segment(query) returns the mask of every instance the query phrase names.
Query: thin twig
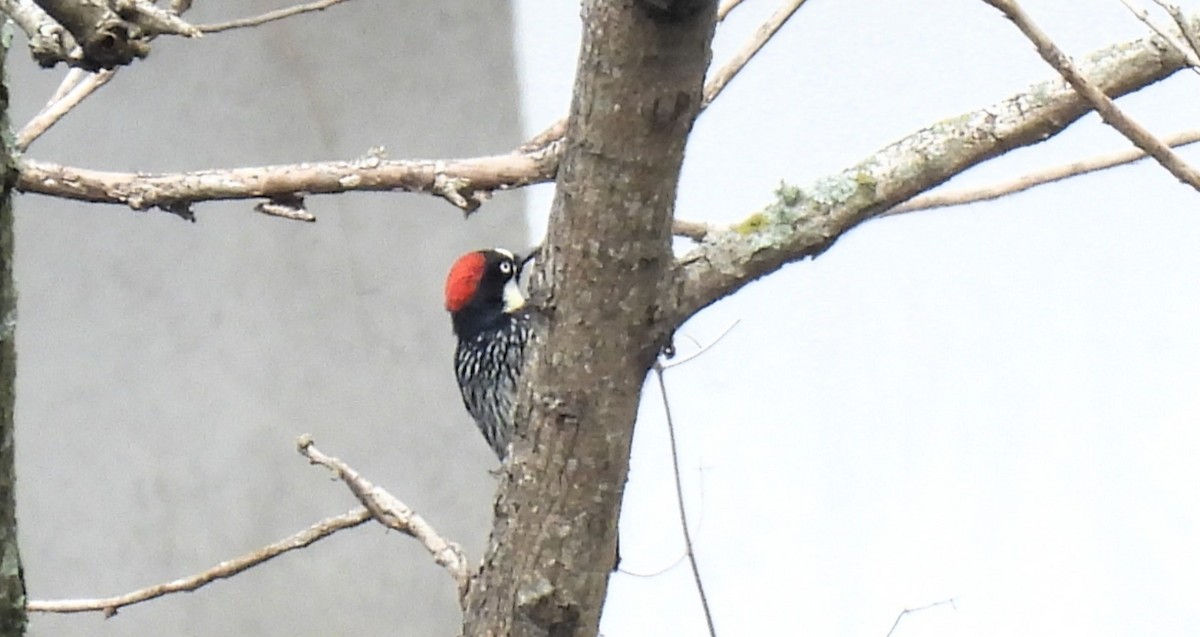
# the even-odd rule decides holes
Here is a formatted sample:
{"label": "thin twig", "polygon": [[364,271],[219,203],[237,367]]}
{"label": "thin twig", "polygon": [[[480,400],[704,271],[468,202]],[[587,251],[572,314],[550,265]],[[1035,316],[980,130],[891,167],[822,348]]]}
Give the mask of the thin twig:
{"label": "thin twig", "polygon": [[[995,199],[1046,184],[1089,173],[1135,162],[1148,157],[1144,151],[1135,148],[1122,151],[1100,155],[1026,174],[1013,179],[976,188],[938,191],[913,198],[887,211],[884,215],[893,215],[928,209],[953,206]],[[1169,146],[1174,147],[1200,142],[1200,129],[1193,129],[1162,138],[1163,142]]]}
{"label": "thin twig", "polygon": [[[706,85],[701,110],[713,102],[724,88],[782,26],[787,20],[806,0],[787,0],[784,6],[764,22],[738,53],[727,64],[717,71]],[[565,136],[567,125],[567,118],[562,118],[518,147],[518,152],[527,152],[543,148]],[[744,0],[726,0],[718,9],[718,21],[722,20]]]}
{"label": "thin twig", "polygon": [[1200,191],[1200,174],[1150,132],[1124,114],[1107,95],[1081,74],[1070,60],[1054,43],[1045,32],[1041,30],[1014,0],[983,0],[1003,12],[1034,44],[1039,54],[1049,64],[1056,69],[1077,92],[1092,105],[1104,121],[1121,133],[1135,145],[1144,150],[1180,181]]}
{"label": "thin twig", "polygon": [[469,575],[466,557],[459,545],[444,538],[422,517],[387,491],[373,484],[343,461],[326,455],[317,449],[310,435],[306,434],[297,439],[297,450],[312,463],[326,467],[337,475],[378,522],[385,526],[410,536],[419,541],[433,557],[434,561],[449,572],[457,584],[460,600],[464,598],[469,584]]}
{"label": "thin twig", "polygon": [[696,560],[683,494],[682,476],[674,423],[664,379],[665,370],[684,364],[704,354],[718,343],[740,323],[740,319],[735,321],[711,342],[693,354],[680,360],[665,364],[658,359],[653,366],[657,378],[663,402],[669,436],[675,489],[682,532],[685,544],[685,553],[692,572],[705,617],[710,637],[716,637],[715,626]]}
{"label": "thin twig", "polygon": [[[79,69],[72,69],[64,79],[52,100],[19,131],[15,144],[17,149],[23,151],[33,142],[87,97],[109,82],[116,73],[116,69],[102,70],[84,75],[76,75],[80,79],[76,80],[71,75],[86,73]],[[73,83],[63,95],[63,89],[70,82]]]}
{"label": "thin twig", "polygon": [[765,45],[807,0],[788,0],[777,11],[760,26],[750,40],[723,66],[712,75],[704,87],[703,107],[711,104],[720,94],[728,84]]}
{"label": "thin twig", "polygon": [[[1194,59],[1200,59],[1200,37],[1198,37],[1194,28],[1188,21],[1178,5],[1160,0],[1154,0],[1172,19],[1189,45],[1185,50],[1185,54],[1189,54],[1189,62]],[[1195,65],[1200,67],[1200,62]]]}
{"label": "thin twig", "polygon": [[713,340],[706,345],[702,346],[695,352],[676,360],[672,360],[668,363],[660,364],[663,370],[670,369],[680,366],[694,360],[704,354],[720,342],[740,324],[741,318],[735,320]]}
{"label": "thin twig", "polygon": [[678,508],[688,561],[692,571],[693,577],[702,607],[710,637],[716,637],[716,630],[696,559],[684,502],[679,456],[673,420],[664,379],[664,367],[660,362],[656,361],[654,368],[663,400],[669,436]]}
{"label": "thin twig", "polygon": [[954,598],[950,598],[919,607],[902,610],[896,618],[891,628],[885,637],[890,637],[893,633],[903,617],[908,614],[930,609],[942,605],[949,604],[957,610],[954,602]]}
{"label": "thin twig", "polygon": [[196,25],[200,32],[207,33],[214,33],[241,28],[253,27],[305,13],[320,11],[347,0],[319,0],[307,4],[297,5],[267,12],[257,16],[210,24]]}
{"label": "thin twig", "polygon": [[341,515],[325,519],[300,532],[245,555],[223,562],[198,574],[113,597],[97,599],[45,600],[32,600],[27,602],[26,611],[33,612],[72,613],[97,611],[108,617],[114,616],[120,608],[173,593],[194,591],[219,579],[226,579],[287,552],[306,547],[339,531],[360,525],[373,518],[368,510],[361,507]]}
{"label": "thin twig", "polygon": [[45,110],[50,107],[53,103],[61,99],[83,80],[89,73],[77,67],[70,67],[65,75],[56,89],[43,108]]}
{"label": "thin twig", "polygon": [[[1137,18],[1185,57],[1194,72],[1200,73],[1200,57],[1185,42],[1181,42],[1174,33],[1161,27],[1154,21],[1143,7],[1134,4],[1132,0],[1121,0],[1122,4],[1132,12]],[[1183,33],[1186,38],[1189,32],[1184,28]]]}
{"label": "thin twig", "polygon": [[[692,548],[686,515],[683,510],[681,474],[674,442],[674,429],[670,414],[665,391],[663,391],[664,407],[667,412],[668,426],[672,439],[672,456],[674,463],[674,477],[682,522],[685,529],[685,551],[683,555],[670,565],[652,573],[639,573],[621,568],[621,572],[631,576],[643,578],[655,576],[673,568],[680,560],[687,559],[693,563]],[[660,360],[656,362],[655,369],[660,375],[660,389],[662,384],[661,373],[666,370],[674,368],[689,362],[704,354],[722,340],[741,322],[738,318],[724,330],[713,340],[706,345],[701,345],[692,337],[684,335],[699,347],[697,351],[682,358],[672,360],[668,363],[664,363]],[[697,568],[692,564],[694,575]]]}

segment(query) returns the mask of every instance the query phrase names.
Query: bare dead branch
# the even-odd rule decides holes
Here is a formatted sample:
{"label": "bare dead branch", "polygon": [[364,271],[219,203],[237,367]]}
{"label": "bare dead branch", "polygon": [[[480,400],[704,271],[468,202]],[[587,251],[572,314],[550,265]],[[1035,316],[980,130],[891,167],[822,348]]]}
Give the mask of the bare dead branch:
{"label": "bare dead branch", "polygon": [[53,67],[58,61],[79,62],[83,57],[83,51],[73,35],[35,3],[31,0],[0,0],[0,12],[7,14],[28,37],[31,54],[42,67]]}
{"label": "bare dead branch", "polygon": [[[940,191],[918,196],[888,210],[884,215],[891,215],[936,208],[953,206],[995,199],[1042,185],[1089,173],[1135,162],[1147,157],[1146,153],[1136,148],[1100,155],[1026,174],[1014,179],[976,188]],[[1174,147],[1200,142],[1200,129],[1193,129],[1162,138],[1163,142],[1169,146]]]}
{"label": "bare dead branch", "polygon": [[190,592],[221,579],[226,579],[285,553],[306,547],[339,531],[360,525],[372,518],[370,512],[361,507],[341,515],[325,519],[300,532],[245,555],[223,562],[198,574],[113,597],[93,599],[47,600],[32,600],[26,603],[26,610],[30,612],[64,613],[101,612],[107,617],[115,615],[120,608],[178,592]]}
{"label": "bare dead branch", "polygon": [[359,160],[241,168],[165,174],[122,173],[81,169],[28,159],[21,160],[17,188],[21,191],[84,201],[123,204],[137,210],[218,200],[253,199],[360,191],[405,191],[437,194],[468,213],[476,209],[487,192],[551,180],[557,167],[558,149],[556,144],[539,152],[452,160],[386,160],[372,154]]}
{"label": "bare dead branch", "polygon": [[49,103],[21,129],[17,136],[15,145],[18,150],[24,151],[39,137],[87,97],[110,81],[117,69],[108,69],[90,73],[76,68],[69,72]]}
{"label": "bare dead branch", "polygon": [[320,11],[347,0],[319,0],[319,1],[283,8],[252,17],[232,20],[224,22],[200,25],[196,27],[201,33],[213,33],[242,28],[253,27],[305,13]]}
{"label": "bare dead branch", "polygon": [[312,436],[305,434],[297,440],[298,451],[312,462],[330,469],[345,483],[374,519],[385,526],[410,536],[419,541],[431,555],[436,563],[446,569],[455,581],[461,601],[465,595],[469,584],[469,575],[466,557],[458,544],[445,539],[422,517],[388,492],[370,482],[343,461],[326,455],[315,448]]}
{"label": "bare dead branch", "polygon": [[[1133,3],[1133,0],[1120,0],[1124,5],[1143,23],[1186,57],[1188,62],[1196,72],[1200,73],[1200,56],[1174,33],[1158,25],[1144,8]],[[1188,32],[1185,28],[1183,32],[1186,36]]]}
{"label": "bare dead branch", "polygon": [[704,107],[712,103],[730,82],[779,30],[796,11],[804,4],[805,0],[788,0],[776,12],[761,25],[755,33],[731,59],[711,76],[704,89]]}
{"label": "bare dead branch", "polygon": [[[802,188],[784,185],[777,193],[774,202],[727,230],[711,232],[697,248],[681,258],[681,280],[674,302],[676,325],[706,306],[790,262],[820,254],[852,227],[980,163],[1015,148],[1041,142],[1066,128],[1091,109],[1091,104],[1059,77],[1029,86],[1025,91],[993,105],[938,122],[880,150],[856,165]],[[1156,82],[1185,67],[1184,57],[1155,38],[1147,37],[1102,48],[1081,59],[1078,68],[1106,93],[1118,97]]]}
{"label": "bare dead branch", "polygon": [[1003,12],[1034,44],[1040,56],[1054,68],[1090,103],[1103,120],[1152,157],[1179,180],[1200,191],[1200,174],[1150,132],[1122,112],[1108,96],[1076,69],[1074,64],[1032,20],[1014,0],[983,0]]}

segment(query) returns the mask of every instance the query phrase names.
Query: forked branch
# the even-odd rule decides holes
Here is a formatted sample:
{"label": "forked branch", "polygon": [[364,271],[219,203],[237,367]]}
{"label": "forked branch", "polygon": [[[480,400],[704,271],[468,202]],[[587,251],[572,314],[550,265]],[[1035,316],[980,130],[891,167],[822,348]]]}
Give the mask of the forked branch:
{"label": "forked branch", "polygon": [[315,447],[312,437],[306,434],[297,440],[298,451],[312,463],[326,467],[336,474],[370,513],[373,518],[385,526],[410,536],[419,541],[431,555],[435,562],[447,570],[455,581],[461,599],[465,596],[469,582],[469,571],[466,558],[460,546],[444,538],[422,517],[387,491],[373,484],[343,461],[326,455]]}

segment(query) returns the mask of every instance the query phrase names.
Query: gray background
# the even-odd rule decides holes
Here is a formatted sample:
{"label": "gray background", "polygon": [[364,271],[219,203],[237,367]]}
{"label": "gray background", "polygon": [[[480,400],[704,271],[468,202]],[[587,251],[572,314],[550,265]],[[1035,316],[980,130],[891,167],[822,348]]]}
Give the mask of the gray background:
{"label": "gray background", "polygon": [[[310,431],[322,450],[345,459],[412,505],[477,556],[486,537],[492,487],[490,454],[461,408],[450,370],[451,334],[440,300],[444,270],[458,252],[484,245],[524,246],[521,194],[502,194],[470,222],[440,199],[404,194],[359,194],[308,200],[319,221],[309,225],[260,216],[248,202],[200,205],[195,226],[168,215],[80,205],[29,195],[17,199],[17,251],[20,300],[17,450],[21,544],[32,599],[105,596],[180,577],[265,544],[356,505],[344,488],[294,452],[294,437]],[[161,38],[148,59],[127,70],[29,149],[33,158],[104,169],[161,171],[358,157],[382,143],[393,157],[444,157],[504,152],[520,141],[508,3],[456,0],[433,3],[355,2],[255,29],[210,35],[198,41]],[[129,608],[110,620],[94,615],[31,617],[33,635],[205,635],[454,634],[458,616],[452,584],[415,543],[369,524],[200,591]],[[10,66],[15,122],[20,125],[41,106],[63,73],[35,69],[18,39]],[[291,2],[199,2],[188,18],[198,23],[256,14]]]}

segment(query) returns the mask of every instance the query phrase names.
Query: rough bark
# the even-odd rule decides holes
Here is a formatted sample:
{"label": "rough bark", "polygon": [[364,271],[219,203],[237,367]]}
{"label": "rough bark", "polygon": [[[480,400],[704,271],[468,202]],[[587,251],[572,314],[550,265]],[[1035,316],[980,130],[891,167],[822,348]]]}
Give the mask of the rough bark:
{"label": "rough bark", "polygon": [[0,136],[3,140],[0,150],[0,233],[0,636],[6,637],[23,635],[25,626],[25,593],[22,568],[17,543],[13,433],[14,425],[16,292],[13,274],[13,217],[11,203],[12,186],[16,173],[10,146],[12,136],[9,130],[8,113],[8,86],[2,78],[7,48],[0,43]]}
{"label": "rough bark", "polygon": [[464,622],[465,635],[596,635],[610,571],[614,565],[617,521],[626,476],[634,420],[645,374],[673,329],[658,305],[672,287],[671,219],[685,143],[701,103],[703,78],[710,57],[716,2],[711,0],[695,12],[663,12],[633,0],[584,2],[584,33],[565,148],[543,258],[543,269],[551,283],[543,303],[549,320],[543,345],[534,353],[520,403],[518,440],[501,482],[491,543],[484,568],[471,586]]}

